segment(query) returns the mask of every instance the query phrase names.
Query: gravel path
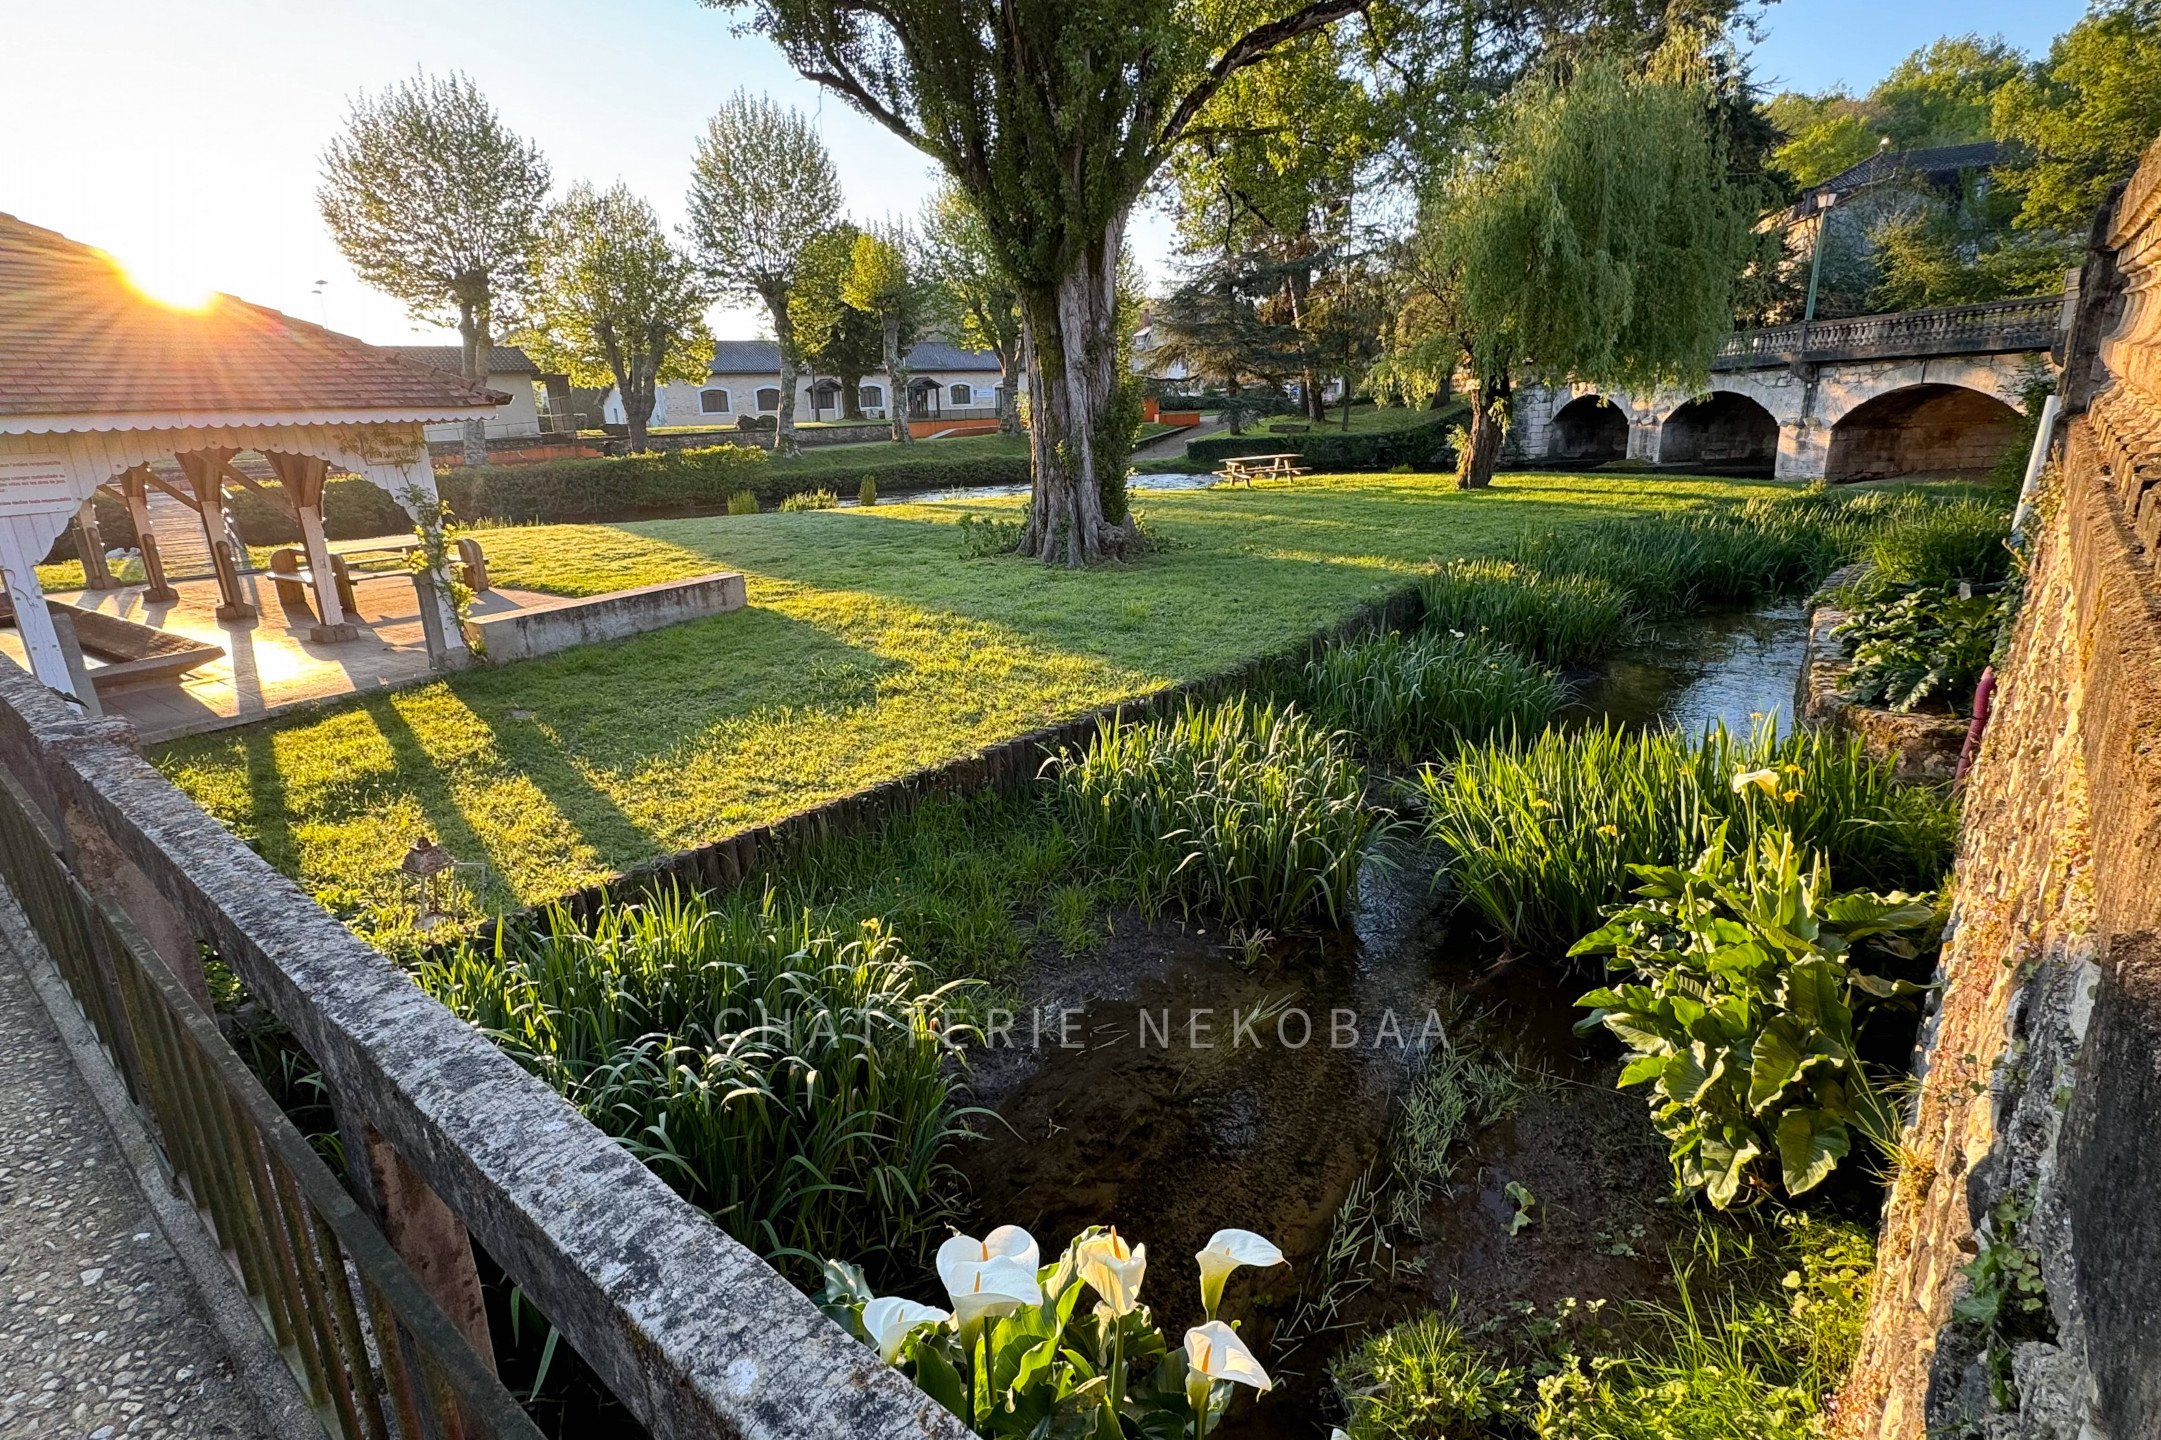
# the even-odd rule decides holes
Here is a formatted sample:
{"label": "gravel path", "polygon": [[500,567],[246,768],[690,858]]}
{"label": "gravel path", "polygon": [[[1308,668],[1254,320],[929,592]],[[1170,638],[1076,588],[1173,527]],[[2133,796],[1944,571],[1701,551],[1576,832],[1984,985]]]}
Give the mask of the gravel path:
{"label": "gravel path", "polygon": [[[11,944],[0,943],[0,1437],[45,1440],[104,1440],[117,1436],[254,1437],[265,1433],[254,1406],[238,1391],[229,1355],[200,1310],[197,1293],[160,1230]],[[13,917],[12,901],[0,908],[0,924]]]}

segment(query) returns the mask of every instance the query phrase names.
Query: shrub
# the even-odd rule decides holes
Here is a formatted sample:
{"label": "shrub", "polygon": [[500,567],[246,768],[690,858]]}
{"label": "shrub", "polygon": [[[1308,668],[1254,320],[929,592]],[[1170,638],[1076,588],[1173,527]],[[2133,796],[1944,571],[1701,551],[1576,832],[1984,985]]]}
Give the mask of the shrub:
{"label": "shrub", "polygon": [[612,902],[582,925],[557,907],[530,928],[503,927],[492,950],[471,943],[419,965],[419,984],[562,1094],[736,1238],[769,1258],[793,1249],[914,1263],[943,1227],[944,1146],[960,1132],[952,1105],[947,990],[933,989],[894,936],[873,924],[848,937],[739,897],[722,903],[672,892],[635,903]]}
{"label": "shrub", "polygon": [[731,515],[756,515],[760,509],[757,495],[751,490],[739,490],[730,495],[727,504],[727,513]]}
{"label": "shrub", "polygon": [[1017,551],[1025,526],[1020,520],[988,516],[964,515],[958,525],[962,558],[976,559],[1010,555]]}
{"label": "shrub", "polygon": [[1350,1409],[1344,1433],[1352,1440],[1452,1440],[1495,1433],[1515,1414],[1523,1376],[1497,1360],[1465,1331],[1452,1314],[1428,1313],[1370,1337],[1331,1365],[1331,1378]]}
{"label": "shrub", "polygon": [[1304,464],[1318,470],[1334,472],[1385,471],[1404,464],[1423,470],[1447,469],[1455,462],[1447,422],[1438,421],[1391,431],[1369,432],[1314,431],[1303,435],[1253,434],[1239,436],[1213,435],[1188,442],[1186,458],[1212,468],[1228,457],[1296,451]]}
{"label": "shrub", "polygon": [[[395,534],[410,535],[412,517],[386,490],[356,475],[336,475],[325,480],[322,498],[322,513],[326,538],[334,540],[356,539]],[[227,506],[242,544],[257,546],[294,545],[302,540],[296,519],[265,495],[244,488],[227,487]],[[119,543],[100,510],[100,521],[109,545]],[[133,545],[131,521],[126,531]],[[276,482],[265,482],[269,489],[276,490]]]}
{"label": "shrub", "polygon": [[1415,636],[1390,634],[1356,643],[1330,646],[1304,667],[1301,689],[1310,713],[1324,726],[1351,731],[1374,752],[1407,763],[1419,756],[1449,753],[1462,744],[1504,734],[1531,734],[1545,726],[1566,701],[1567,687],[1557,673],[1486,637],[1428,633]]}
{"label": "shrub", "polygon": [[1572,575],[1548,577],[1507,560],[1452,560],[1422,582],[1426,623],[1434,628],[1484,635],[1549,664],[1565,666],[1590,663],[1627,639],[1632,626],[1625,593],[1605,581]]}
{"label": "shrub", "polygon": [[1768,1165],[1788,1197],[1819,1187],[1852,1148],[1854,1129],[1882,1146],[1895,1143],[1898,1117],[1858,1052],[1855,1011],[1869,1000],[1916,994],[1916,985],[1860,968],[1868,952],[1908,962],[1936,916],[1932,898],[1858,891],[1835,896],[1822,854],[1804,855],[1788,831],[1772,829],[1737,857],[1727,852],[1723,827],[1692,867],[1635,865],[1637,897],[1571,949],[1570,955],[1602,955],[1625,980],[1585,995],[1577,1003],[1592,1010],[1582,1027],[1606,1026],[1629,1048],[1619,1085],[1651,1084],[1652,1121],[1667,1138],[1677,1179],[1722,1210]]}
{"label": "shrub", "polygon": [[814,489],[794,492],[783,498],[779,506],[781,513],[795,513],[836,508],[838,502],[837,497],[831,489],[821,487]]}
{"label": "shrub", "polygon": [[1430,837],[1450,850],[1447,875],[1458,897],[1512,946],[1558,950],[1599,925],[1601,910],[1625,899],[1631,863],[1684,864],[1697,854],[1712,826],[1730,824],[1736,844],[1752,845],[1770,825],[1790,829],[1799,844],[1824,851],[1835,871],[1860,884],[1883,889],[1931,890],[1948,865],[1957,826],[1951,800],[1938,790],[1895,785],[1890,763],[1869,758],[1858,739],[1809,730],[1785,737],[1763,724],[1743,738],[1715,725],[1698,740],[1669,731],[1634,732],[1608,727],[1567,734],[1549,731],[1528,742],[1493,742],[1464,749],[1450,766],[1423,770],[1416,783]]}
{"label": "shrub", "polygon": [[1189,705],[1174,719],[1145,722],[1106,719],[1083,752],[1062,751],[1044,766],[1063,820],[1085,854],[1133,885],[1144,910],[1169,904],[1218,912],[1234,923],[1286,926],[1319,920],[1339,925],[1348,916],[1366,843],[1380,823],[1363,805],[1364,774],[1335,739],[1294,711],[1241,698],[1206,706]]}
{"label": "shrub", "polygon": [[858,492],[858,505],[865,507],[876,506],[878,498],[877,484],[874,477],[866,475],[861,480]]}
{"label": "shrub", "polygon": [[1960,596],[1958,586],[1918,586],[1858,600],[1848,619],[1834,630],[1853,662],[1843,693],[1855,702],[1887,704],[1894,712],[1907,713],[1929,702],[1947,702],[1957,708],[1969,702],[1990,659],[2007,610],[2007,592]]}
{"label": "shrub", "polygon": [[1988,583],[2005,579],[2010,574],[2009,515],[1995,503],[1969,499],[1918,506],[1877,530],[1868,541],[1866,555],[1870,563],[1872,582],[1888,585],[1946,585],[1961,581]]}

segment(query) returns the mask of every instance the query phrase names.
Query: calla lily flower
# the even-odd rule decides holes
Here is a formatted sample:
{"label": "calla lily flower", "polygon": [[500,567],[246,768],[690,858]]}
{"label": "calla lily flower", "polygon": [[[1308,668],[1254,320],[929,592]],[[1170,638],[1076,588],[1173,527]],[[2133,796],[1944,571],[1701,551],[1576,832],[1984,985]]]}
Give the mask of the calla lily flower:
{"label": "calla lily flower", "polygon": [[1123,1316],[1135,1310],[1146,1267],[1145,1245],[1130,1246],[1114,1230],[1083,1242],[1075,1250],[1075,1258],[1080,1276],[1098,1293],[1105,1307],[1114,1315]]}
{"label": "calla lily flower", "polygon": [[918,1326],[928,1323],[942,1323],[951,1318],[948,1312],[899,1297],[877,1297],[865,1303],[860,1322],[886,1364],[893,1364],[909,1334]]}
{"label": "calla lily flower", "polygon": [[979,1267],[1001,1259],[1011,1261],[1027,1270],[1032,1280],[1040,1262],[1038,1244],[1028,1232],[1018,1226],[1006,1225],[994,1229],[984,1239],[955,1234],[942,1244],[936,1256],[936,1269],[949,1294],[955,1296],[976,1292],[971,1267]]}
{"label": "calla lily flower", "polygon": [[1035,1268],[1008,1257],[998,1257],[967,1267],[962,1282],[965,1288],[949,1288],[956,1320],[966,1330],[986,1318],[1006,1315],[1024,1306],[1039,1304],[1042,1298]]}
{"label": "calla lily flower", "polygon": [[1780,792],[1780,775],[1776,769],[1766,768],[1750,771],[1737,772],[1730,783],[1735,794],[1742,793],[1752,786],[1775,798]]}
{"label": "calla lily flower", "polygon": [[1211,1321],[1187,1331],[1184,1343],[1189,1372],[1212,1381],[1227,1381],[1248,1386],[1261,1393],[1271,1390],[1273,1382],[1251,1351],[1230,1326],[1220,1321]]}
{"label": "calla lily flower", "polygon": [[1285,1263],[1285,1257],[1276,1245],[1256,1233],[1240,1229],[1224,1229],[1216,1232],[1196,1255],[1200,1276],[1204,1312],[1211,1320],[1215,1316],[1227,1278],[1234,1270],[1243,1266],[1268,1267]]}

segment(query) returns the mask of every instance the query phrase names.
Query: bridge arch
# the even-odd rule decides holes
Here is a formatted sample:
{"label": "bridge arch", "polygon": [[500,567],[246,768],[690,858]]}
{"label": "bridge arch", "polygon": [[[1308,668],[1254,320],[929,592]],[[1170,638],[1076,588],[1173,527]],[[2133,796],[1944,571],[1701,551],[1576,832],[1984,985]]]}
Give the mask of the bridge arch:
{"label": "bridge arch", "polygon": [[1571,400],[1553,413],[1548,430],[1547,458],[1595,462],[1627,458],[1632,411],[1624,398],[1612,398],[1589,392]]}
{"label": "bridge arch", "polygon": [[1918,474],[1986,470],[2017,437],[2020,415],[2014,407],[1984,389],[1938,381],[1908,385],[1882,393],[1848,409],[1832,426],[1824,474],[1831,481],[1867,480]]}
{"label": "bridge arch", "polygon": [[1733,389],[1719,389],[1680,404],[1666,418],[1660,427],[1658,454],[1659,464],[1704,464],[1771,474],[1778,455],[1780,423],[1771,410],[1754,398]]}

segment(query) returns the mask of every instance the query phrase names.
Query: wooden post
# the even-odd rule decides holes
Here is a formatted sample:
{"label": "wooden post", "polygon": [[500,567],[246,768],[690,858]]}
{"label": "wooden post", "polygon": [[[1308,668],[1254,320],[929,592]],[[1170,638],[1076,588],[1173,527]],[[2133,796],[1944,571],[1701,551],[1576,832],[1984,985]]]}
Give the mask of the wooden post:
{"label": "wooden post", "polygon": [[233,553],[228,543],[223,491],[224,467],[238,451],[227,448],[215,448],[181,453],[176,457],[193,492],[218,580],[221,602],[216,611],[217,619],[228,621],[255,619],[258,611],[241,590],[239,579],[240,556]]}
{"label": "wooden post", "polygon": [[74,522],[74,541],[84,570],[87,589],[95,591],[119,588],[106,561],[104,546],[95,512],[94,501],[86,499],[78,509]]}
{"label": "wooden post", "polygon": [[148,510],[147,497],[147,466],[135,466],[119,476],[123,494],[137,537],[137,545],[143,559],[146,580],[145,601],[154,604],[175,602],[178,597],[167,581]]}
{"label": "wooden post", "polygon": [[462,1222],[386,1138],[362,1118],[367,1185],[385,1236],[447,1317],[457,1326],[488,1370],[494,1371],[495,1361],[483,1296],[469,1234]]}
{"label": "wooden post", "polygon": [[346,617],[322,524],[321,500],[329,463],[317,457],[266,451],[265,456],[294,506],[307,558],[319,621],[310,631],[310,638],[322,644],[355,639],[359,631]]}

